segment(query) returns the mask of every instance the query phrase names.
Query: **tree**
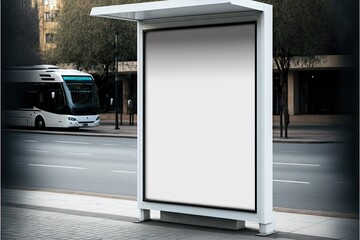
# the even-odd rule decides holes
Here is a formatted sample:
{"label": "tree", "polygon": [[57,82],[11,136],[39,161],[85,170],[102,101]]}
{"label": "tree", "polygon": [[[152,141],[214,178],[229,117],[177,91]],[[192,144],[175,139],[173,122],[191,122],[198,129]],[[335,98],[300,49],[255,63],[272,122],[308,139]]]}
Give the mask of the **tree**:
{"label": "tree", "polygon": [[40,60],[38,52],[39,48],[39,32],[38,13],[37,6],[31,6],[31,2],[27,1],[13,0],[9,0],[1,2],[1,30],[2,32],[1,37],[2,41],[1,45],[2,55],[2,65],[6,67],[18,65],[31,65],[38,64]]}
{"label": "tree", "polygon": [[[359,13],[359,0],[349,0],[345,1],[341,0],[330,0],[331,8],[331,31],[329,52],[333,54],[344,54],[353,56],[358,54],[357,48],[359,43],[358,39],[359,23],[358,19]],[[341,21],[338,20],[341,19]]]}
{"label": "tree", "polygon": [[121,40],[119,44],[121,60],[136,60],[136,24],[130,22],[92,17],[90,15],[91,7],[107,5],[123,4],[128,1],[112,0],[94,0],[90,1],[78,0],[64,0],[64,4],[60,15],[58,28],[56,34],[55,42],[56,46],[46,58],[46,62],[72,64],[79,68],[87,69],[92,69],[100,67],[103,73],[108,74],[111,66],[114,62],[115,52],[114,39],[116,34],[121,34]]}
{"label": "tree", "polygon": [[291,63],[296,64],[310,65],[322,60],[320,56],[328,46],[329,33],[328,29],[329,21],[329,8],[327,0],[258,0],[273,5],[273,58],[277,69],[279,73],[281,93],[280,102],[280,135],[283,136],[283,122],[285,127],[285,138],[287,138],[287,130],[289,117],[288,112],[288,74]]}
{"label": "tree", "polygon": [[[118,56],[118,61],[129,61],[136,60],[136,23],[103,18],[93,17],[89,15],[93,7],[130,3],[137,0],[63,0],[63,7],[60,13],[55,39],[55,48],[47,52],[45,59],[46,63],[55,64],[69,64],[74,65],[77,69],[90,70],[95,70],[100,76],[97,80],[97,84],[101,101],[112,94],[114,88],[115,54]],[[115,53],[115,36],[119,35],[118,47],[119,52]]]}

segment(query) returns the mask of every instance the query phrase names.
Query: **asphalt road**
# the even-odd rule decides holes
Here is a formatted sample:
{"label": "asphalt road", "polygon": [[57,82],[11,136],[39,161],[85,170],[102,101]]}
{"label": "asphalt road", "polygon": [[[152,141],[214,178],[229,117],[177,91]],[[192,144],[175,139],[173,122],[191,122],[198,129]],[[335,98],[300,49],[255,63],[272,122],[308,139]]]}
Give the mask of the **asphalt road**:
{"label": "asphalt road", "polygon": [[339,143],[335,144],[274,144],[274,205],[279,207],[303,209],[321,211],[351,213],[358,213],[358,189],[357,184],[358,178],[357,171],[358,167],[352,155],[352,145],[344,143]]}
{"label": "asphalt road", "polygon": [[2,183],[7,185],[46,188],[63,189],[73,191],[89,192],[130,196],[136,196],[136,191],[137,157],[136,153],[137,145],[136,139],[96,137],[72,136],[40,134],[18,133],[10,133],[11,137],[6,137],[6,141],[2,141],[6,148],[1,152],[6,155],[1,158],[7,160],[3,162],[2,174],[3,178]]}
{"label": "asphalt road", "polygon": [[[98,137],[71,136],[9,132],[2,136],[2,186],[21,186],[41,188],[61,189],[73,191],[130,196],[136,196],[137,170],[136,155],[137,139]],[[358,213],[358,189],[356,183],[356,165],[352,160],[350,144],[342,144],[274,144],[274,205],[277,207],[348,213]]]}

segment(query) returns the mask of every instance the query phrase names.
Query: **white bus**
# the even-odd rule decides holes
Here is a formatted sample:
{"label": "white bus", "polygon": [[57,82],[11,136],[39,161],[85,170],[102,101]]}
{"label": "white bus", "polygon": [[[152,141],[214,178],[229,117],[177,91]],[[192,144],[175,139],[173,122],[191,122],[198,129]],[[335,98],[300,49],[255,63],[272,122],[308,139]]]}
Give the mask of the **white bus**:
{"label": "white bus", "polygon": [[28,126],[43,130],[45,127],[66,128],[94,127],[100,125],[100,110],[97,89],[93,77],[89,74],[76,70],[66,70],[50,65],[38,65],[26,67],[16,67],[3,71],[2,90],[2,100],[3,118],[6,126]]}

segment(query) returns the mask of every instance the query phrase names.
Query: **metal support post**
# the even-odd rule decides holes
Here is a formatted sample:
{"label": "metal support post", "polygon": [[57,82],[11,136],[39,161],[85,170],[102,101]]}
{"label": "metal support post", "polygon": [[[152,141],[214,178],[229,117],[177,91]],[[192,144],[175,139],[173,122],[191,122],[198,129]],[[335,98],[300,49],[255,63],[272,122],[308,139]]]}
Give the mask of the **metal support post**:
{"label": "metal support post", "polygon": [[118,87],[119,87],[118,81],[119,83],[118,70],[118,34],[116,34],[115,37],[115,130],[119,130],[120,129],[119,126],[118,114],[119,114],[118,110],[119,100],[119,91]]}
{"label": "metal support post", "polygon": [[259,233],[255,235],[260,236],[268,236],[276,233],[276,231],[274,229],[274,223],[263,224],[261,222],[259,225]]}
{"label": "metal support post", "polygon": [[139,220],[138,222],[142,222],[150,220],[150,210],[142,209],[140,209],[140,213]]}

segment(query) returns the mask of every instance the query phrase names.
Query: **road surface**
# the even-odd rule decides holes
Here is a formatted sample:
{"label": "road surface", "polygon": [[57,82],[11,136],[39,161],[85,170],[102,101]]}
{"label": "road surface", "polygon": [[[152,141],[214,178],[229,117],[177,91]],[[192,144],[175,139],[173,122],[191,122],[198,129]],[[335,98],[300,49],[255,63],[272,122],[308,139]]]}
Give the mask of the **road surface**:
{"label": "road surface", "polygon": [[[3,136],[2,145],[2,186],[20,186],[42,188],[59,189],[80,192],[87,192],[128,196],[136,196],[137,180],[137,140],[124,138],[73,136],[8,132]],[[274,144],[274,206],[279,207],[323,211],[350,213],[358,213],[357,197],[358,193],[356,182],[356,165],[353,163],[349,144],[339,144]]]}

